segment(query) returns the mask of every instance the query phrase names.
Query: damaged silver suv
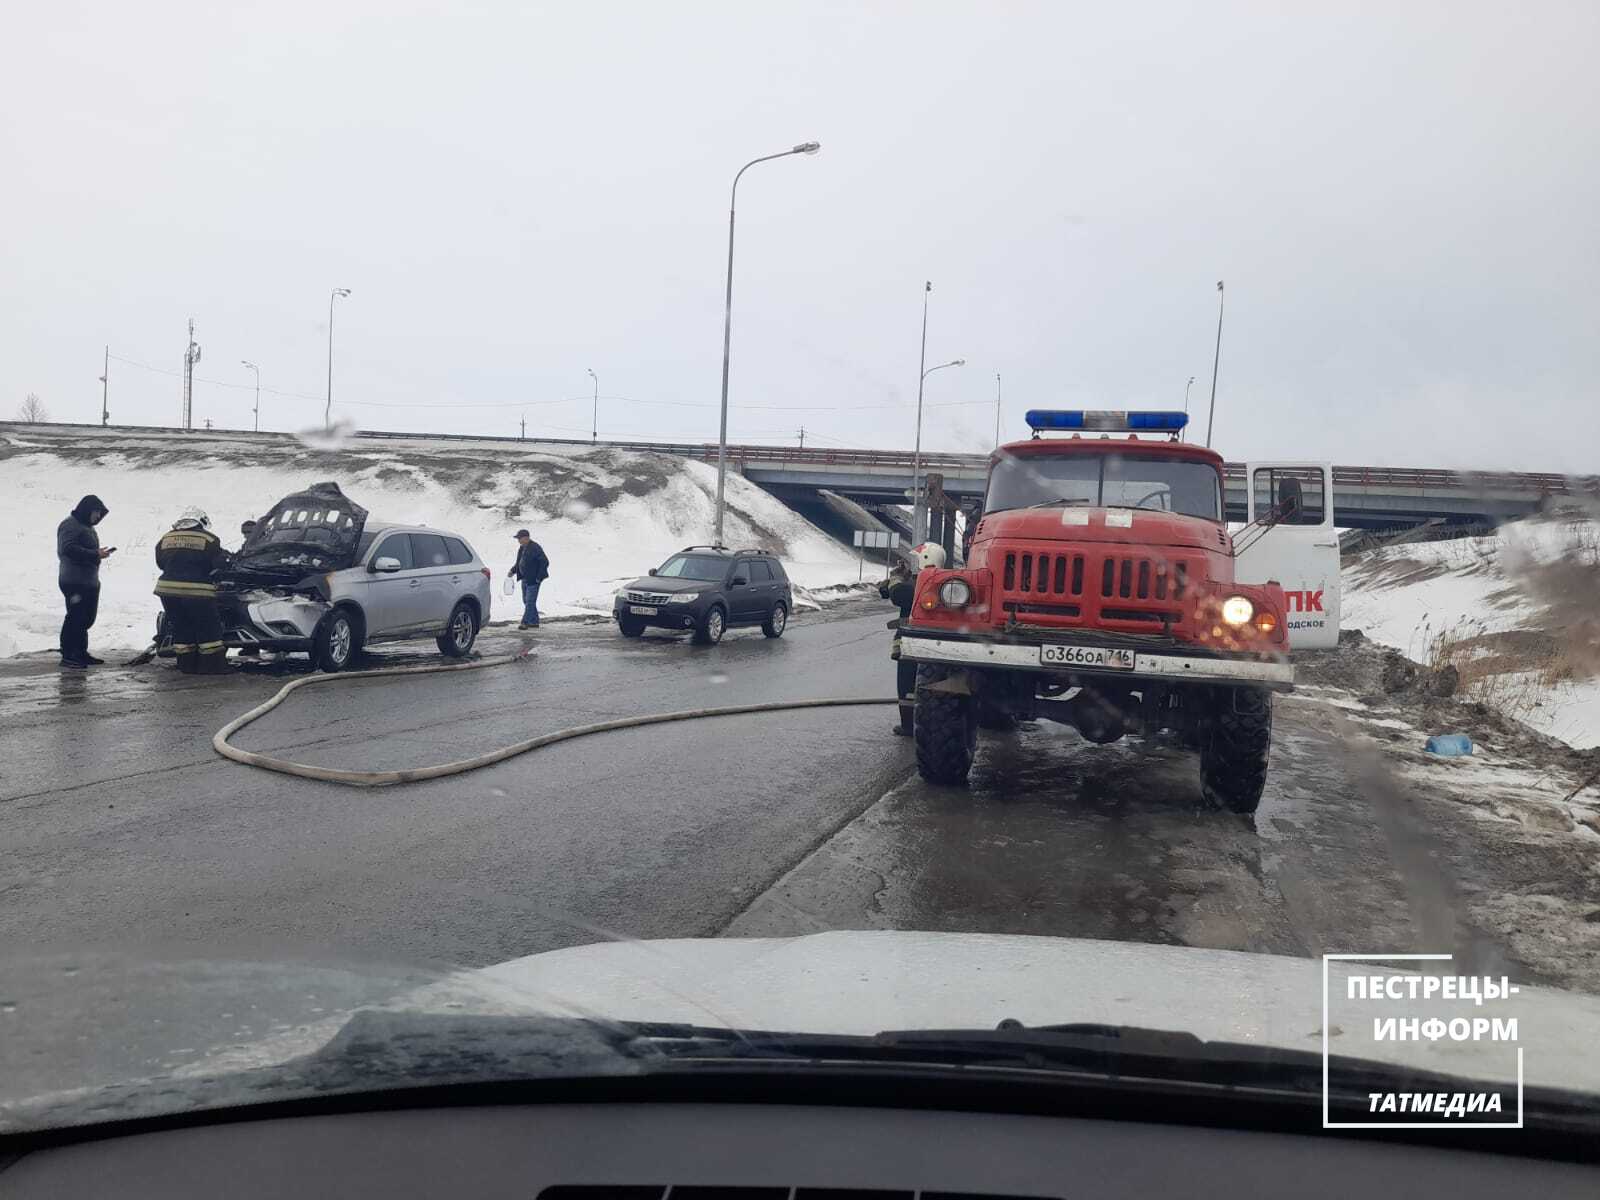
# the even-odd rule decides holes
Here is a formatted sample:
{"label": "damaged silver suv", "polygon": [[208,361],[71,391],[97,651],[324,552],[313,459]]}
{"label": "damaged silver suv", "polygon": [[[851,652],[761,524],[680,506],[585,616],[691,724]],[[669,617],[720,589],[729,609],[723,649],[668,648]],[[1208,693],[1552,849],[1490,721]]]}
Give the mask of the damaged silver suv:
{"label": "damaged silver suv", "polygon": [[464,537],[443,530],[374,522],[333,483],[321,483],[280,500],[253,528],[229,566],[218,577],[218,598],[227,646],[244,651],[308,652],[318,667],[329,672],[348,668],[366,644],[432,635],[442,653],[456,658],[467,655],[490,612],[490,572]]}

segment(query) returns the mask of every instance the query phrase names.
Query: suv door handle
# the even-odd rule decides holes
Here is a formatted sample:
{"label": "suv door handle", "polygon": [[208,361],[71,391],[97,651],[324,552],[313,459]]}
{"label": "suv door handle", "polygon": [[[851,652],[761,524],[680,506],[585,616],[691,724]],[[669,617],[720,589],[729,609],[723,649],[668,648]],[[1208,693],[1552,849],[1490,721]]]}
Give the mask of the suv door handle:
{"label": "suv door handle", "polygon": [[417,588],[421,587],[421,580],[414,579],[410,581],[409,587],[413,588]]}

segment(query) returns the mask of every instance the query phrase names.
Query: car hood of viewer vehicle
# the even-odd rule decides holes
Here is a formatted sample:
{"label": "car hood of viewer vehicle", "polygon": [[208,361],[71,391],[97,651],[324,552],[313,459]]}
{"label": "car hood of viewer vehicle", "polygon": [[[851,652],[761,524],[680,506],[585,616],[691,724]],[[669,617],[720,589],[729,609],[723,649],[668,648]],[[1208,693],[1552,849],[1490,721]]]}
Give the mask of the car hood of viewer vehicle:
{"label": "car hood of viewer vehicle", "polygon": [[[304,1076],[287,1068],[337,1041],[355,1015],[427,1013],[685,1023],[756,1030],[857,1035],[904,1029],[994,1029],[1005,1019],[1031,1026],[1080,1023],[1187,1031],[1203,1040],[1320,1053],[1324,1010],[1322,961],[1218,950],[1054,937],[875,931],[822,933],[792,938],[677,939],[603,943],[552,951],[470,971],[88,957],[60,960],[8,960],[0,969],[5,1038],[0,1039],[0,1132],[292,1098],[305,1093]],[[1345,978],[1379,971],[1377,964],[1330,964],[1330,1050],[1335,1054],[1484,1080],[1514,1081],[1520,1047],[1529,1084],[1600,1094],[1600,997],[1527,986],[1506,1001],[1413,1002],[1403,1010],[1419,1017],[1516,1017],[1519,1041],[1373,1042],[1370,1011],[1346,998]],[[584,1057],[580,1075],[627,1068],[603,1062],[603,1055]],[[249,1080],[242,1096],[227,1101],[230,1079]],[[338,1090],[366,1091],[358,1074]],[[1453,964],[1429,964],[1451,973],[1475,974]]]}

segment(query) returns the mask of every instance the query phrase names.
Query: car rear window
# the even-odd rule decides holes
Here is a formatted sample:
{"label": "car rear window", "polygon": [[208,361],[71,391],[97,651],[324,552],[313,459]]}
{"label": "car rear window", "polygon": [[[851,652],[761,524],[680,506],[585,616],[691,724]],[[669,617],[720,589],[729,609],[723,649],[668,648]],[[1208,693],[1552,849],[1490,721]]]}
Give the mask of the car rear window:
{"label": "car rear window", "polygon": [[769,565],[773,574],[774,579],[779,582],[787,582],[787,577],[779,560],[769,560]]}
{"label": "car rear window", "polygon": [[445,540],[441,535],[412,533],[410,537],[414,565],[419,568],[449,565],[450,557],[445,545]]}
{"label": "car rear window", "polygon": [[766,561],[754,560],[750,565],[753,582],[758,583],[770,582],[773,577],[770,565]]}
{"label": "car rear window", "polygon": [[451,565],[469,564],[473,558],[472,551],[459,539],[445,537],[444,541]]}

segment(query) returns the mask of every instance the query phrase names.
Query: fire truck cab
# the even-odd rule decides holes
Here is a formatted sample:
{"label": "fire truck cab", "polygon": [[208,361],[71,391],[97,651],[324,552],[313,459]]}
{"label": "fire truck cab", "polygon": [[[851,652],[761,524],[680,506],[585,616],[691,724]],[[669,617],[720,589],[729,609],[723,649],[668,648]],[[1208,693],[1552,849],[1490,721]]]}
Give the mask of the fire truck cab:
{"label": "fire truck cab", "polygon": [[[1034,437],[998,448],[990,461],[985,501],[964,567],[919,572],[911,615],[900,627],[896,654],[917,664],[914,731],[918,766],[924,778],[943,785],[966,781],[980,728],[1004,729],[1019,719],[1048,719],[1072,725],[1090,742],[1111,743],[1126,735],[1172,731],[1199,752],[1202,789],[1209,800],[1235,812],[1254,813],[1266,782],[1274,692],[1292,691],[1291,628],[1299,618],[1307,644],[1337,641],[1338,564],[1329,470],[1322,464],[1264,464],[1247,470],[1247,524],[1230,533],[1221,455],[1178,439],[1187,419],[1183,413],[1032,410],[1026,415]],[[1314,629],[1304,607],[1312,594],[1319,608]],[[1301,596],[1292,606],[1285,588]]]}

